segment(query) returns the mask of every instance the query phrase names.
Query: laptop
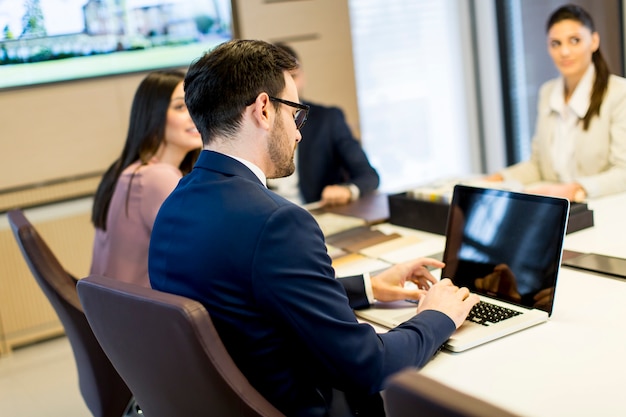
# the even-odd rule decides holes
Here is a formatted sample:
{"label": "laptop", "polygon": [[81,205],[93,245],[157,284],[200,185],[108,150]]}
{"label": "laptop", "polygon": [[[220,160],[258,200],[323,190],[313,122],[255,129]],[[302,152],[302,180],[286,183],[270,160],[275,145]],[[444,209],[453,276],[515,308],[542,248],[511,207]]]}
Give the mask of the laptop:
{"label": "laptop", "polygon": [[[569,212],[569,201],[565,199],[489,188],[455,185],[453,192],[446,228],[446,241],[443,259],[446,265],[441,272],[441,277],[448,277],[459,287],[467,287],[474,293],[478,294],[481,300],[464,323],[443,346],[447,349],[457,353],[546,321],[552,313],[555,289],[560,266]],[[416,311],[416,304],[408,302],[380,303],[370,308],[356,311],[357,316],[388,328],[393,328],[412,317]]]}

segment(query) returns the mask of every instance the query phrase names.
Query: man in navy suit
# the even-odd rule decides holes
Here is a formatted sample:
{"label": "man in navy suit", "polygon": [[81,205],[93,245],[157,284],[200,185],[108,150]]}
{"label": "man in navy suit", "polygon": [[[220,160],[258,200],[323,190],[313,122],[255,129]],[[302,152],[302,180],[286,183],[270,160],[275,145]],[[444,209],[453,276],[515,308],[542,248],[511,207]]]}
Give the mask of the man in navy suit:
{"label": "man in navy suit", "polygon": [[[441,267],[441,262],[424,258],[394,266],[374,277],[360,276],[336,280],[321,230],[308,212],[266,188],[266,179],[292,174],[294,167],[293,155],[301,136],[299,129],[306,119],[307,106],[300,104],[291,72],[298,63],[281,49],[262,41],[234,40],[219,46],[190,65],[185,81],[185,101],[204,142],[204,149],[192,172],[183,178],[161,207],[153,228],[149,256],[149,275],[153,288],[197,299],[207,308],[229,353],[251,384],[284,413],[291,416],[334,416],[341,399],[360,415],[384,415],[379,393],[387,377],[408,366],[423,366],[463,321],[478,298],[466,288],[457,288],[446,278],[437,284],[426,266]],[[378,335],[369,324],[358,324],[352,309],[365,307],[374,298],[384,301],[415,297],[420,300],[415,317],[387,333]],[[409,290],[402,287],[406,281],[416,282],[418,289]]]}
{"label": "man in navy suit", "polygon": [[[379,175],[370,163],[361,145],[354,137],[345,119],[343,111],[337,107],[329,107],[303,100],[309,107],[309,118],[301,130],[303,140],[298,146],[296,160],[296,170],[292,176],[271,181],[269,185],[282,195],[298,203],[309,203],[318,201],[330,205],[343,205],[377,189],[379,185]],[[306,78],[301,64],[292,74],[300,97],[302,96],[306,82]],[[299,61],[298,56],[294,49],[283,43],[275,44]]]}

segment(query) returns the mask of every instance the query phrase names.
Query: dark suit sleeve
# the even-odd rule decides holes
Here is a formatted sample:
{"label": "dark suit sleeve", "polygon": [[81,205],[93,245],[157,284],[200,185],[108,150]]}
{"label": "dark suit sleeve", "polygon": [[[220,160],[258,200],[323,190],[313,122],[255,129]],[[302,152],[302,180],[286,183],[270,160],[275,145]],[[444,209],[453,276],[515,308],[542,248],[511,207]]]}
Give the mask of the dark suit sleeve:
{"label": "dark suit sleeve", "polygon": [[338,280],[343,286],[349,301],[350,307],[353,309],[360,309],[369,307],[369,301],[366,292],[364,279],[362,275],[355,276],[338,278]]}
{"label": "dark suit sleeve", "polygon": [[302,129],[302,140],[298,146],[298,156],[297,165],[300,188],[304,202],[318,201],[321,197],[322,191],[326,186],[341,184],[354,184],[359,190],[360,196],[379,188],[379,175],[370,163],[361,145],[354,137],[350,128],[346,122],[344,114],[339,108],[322,106],[314,103],[306,102],[310,107],[309,118]]}
{"label": "dark suit sleeve", "polygon": [[333,145],[341,160],[343,169],[346,171],[348,177],[347,182],[354,184],[359,188],[361,195],[371,192],[378,188],[379,184],[379,176],[377,172],[370,163],[360,143],[354,137],[346,121],[343,112],[338,108],[334,107],[329,109],[327,113],[332,122]]}
{"label": "dark suit sleeve", "polygon": [[434,311],[423,312],[396,329],[384,334],[377,334],[371,326],[357,321],[343,286],[334,276],[330,258],[326,252],[322,233],[314,219],[302,208],[290,205],[279,208],[267,220],[256,244],[251,281],[255,299],[260,307],[277,326],[288,329],[315,358],[317,366],[337,388],[348,387],[359,387],[363,391],[374,393],[383,389],[383,382],[390,375],[408,366],[423,366],[452,333],[455,327],[451,319],[442,313]]}

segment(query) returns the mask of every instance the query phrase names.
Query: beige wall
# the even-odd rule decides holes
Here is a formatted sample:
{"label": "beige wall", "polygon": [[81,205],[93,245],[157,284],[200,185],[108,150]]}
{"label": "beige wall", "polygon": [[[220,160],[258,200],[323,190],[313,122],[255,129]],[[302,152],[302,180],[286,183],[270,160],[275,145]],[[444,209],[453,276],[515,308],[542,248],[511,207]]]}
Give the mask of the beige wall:
{"label": "beige wall", "polygon": [[[145,74],[135,74],[62,83],[0,92],[0,190],[52,180],[103,171],[120,152],[125,136],[132,97],[138,84]],[[339,105],[345,109],[349,123],[356,129],[358,122],[347,0],[234,0],[239,19],[240,37],[264,39],[270,41],[286,41],[296,48],[306,66],[308,78],[307,97],[312,100]]]}
{"label": "beige wall", "polygon": [[7,91],[0,94],[0,190],[17,186],[104,170],[119,153],[124,140],[128,116],[133,93],[144,74],[129,75],[69,82]]}

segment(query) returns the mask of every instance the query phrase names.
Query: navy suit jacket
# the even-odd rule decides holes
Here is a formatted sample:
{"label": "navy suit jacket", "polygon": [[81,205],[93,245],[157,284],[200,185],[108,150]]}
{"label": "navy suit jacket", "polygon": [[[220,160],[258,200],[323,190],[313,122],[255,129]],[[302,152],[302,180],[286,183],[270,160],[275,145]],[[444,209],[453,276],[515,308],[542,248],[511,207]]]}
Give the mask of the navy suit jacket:
{"label": "navy suit jacket", "polygon": [[301,130],[302,140],[298,145],[298,156],[297,165],[300,189],[304,202],[308,203],[320,200],[322,191],[326,186],[347,183],[355,184],[359,188],[361,196],[378,188],[379,182],[379,176],[377,172],[371,165],[361,145],[353,136],[342,111],[335,107],[326,107],[309,102],[305,102],[310,108],[307,120]]}
{"label": "navy suit jacket", "polygon": [[385,378],[405,367],[424,365],[455,329],[451,319],[438,311],[426,311],[388,333],[377,335],[370,325],[357,323],[346,291],[334,274],[321,231],[313,217],[305,210],[267,189],[245,165],[228,156],[204,150],[192,172],[183,178],[161,207],[154,224],[149,251],[149,275],[153,288],[199,300],[208,310],[227,349],[242,372],[265,397],[288,415],[323,415],[332,387],[348,393],[371,394],[382,390]]}

